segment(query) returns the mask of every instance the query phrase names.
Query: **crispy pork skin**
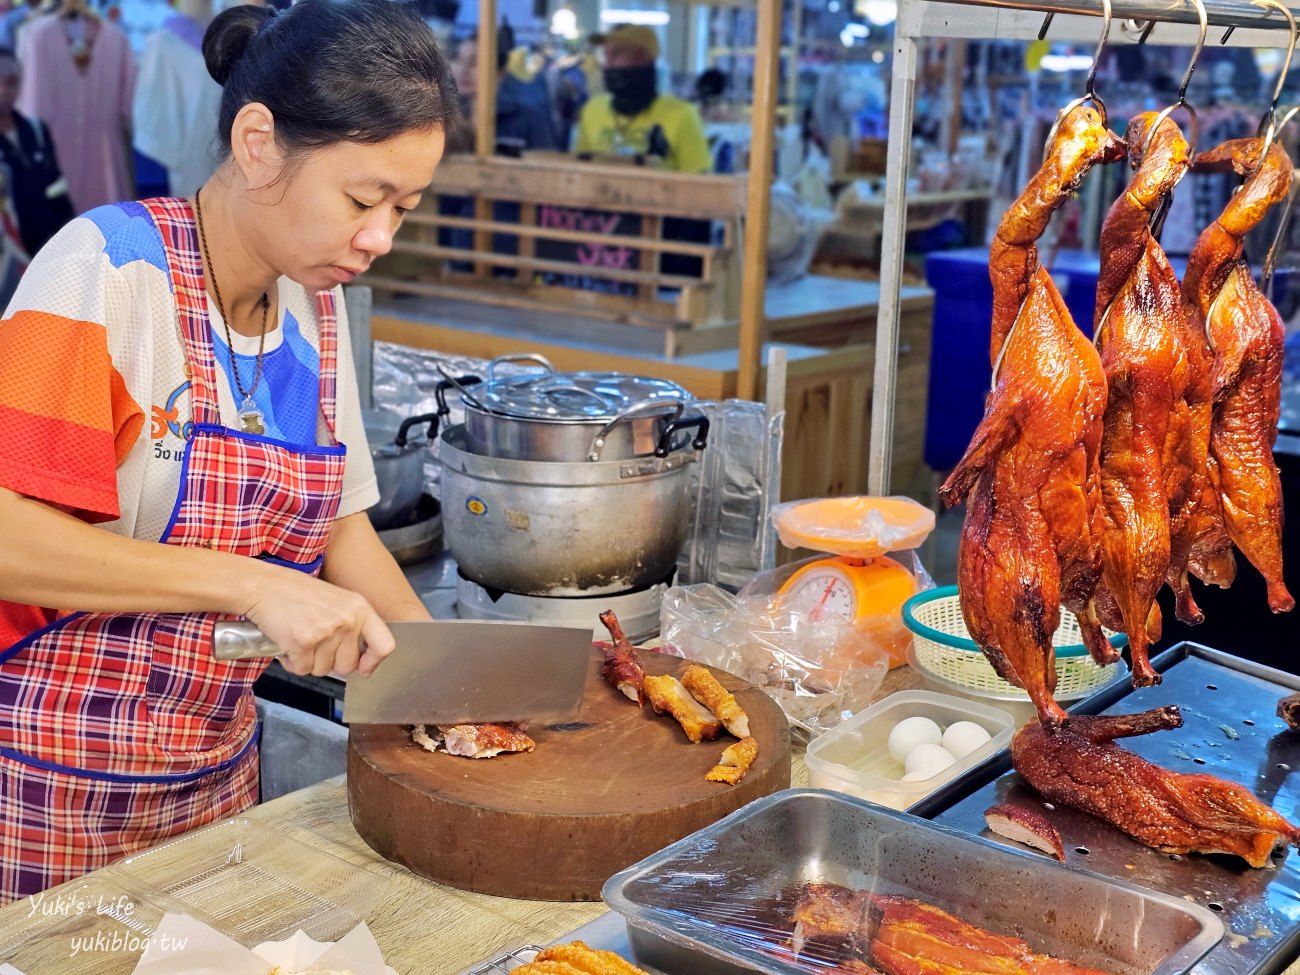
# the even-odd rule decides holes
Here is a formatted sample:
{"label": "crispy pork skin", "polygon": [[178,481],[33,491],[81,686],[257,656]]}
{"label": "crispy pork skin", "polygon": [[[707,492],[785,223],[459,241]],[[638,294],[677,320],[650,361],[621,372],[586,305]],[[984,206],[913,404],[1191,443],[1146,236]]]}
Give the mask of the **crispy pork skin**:
{"label": "crispy pork skin", "polygon": [[714,740],[720,736],[723,724],[706,708],[695,700],[678,679],[670,675],[647,676],[644,681],[645,694],[657,713],[670,713],[677,721],[692,742],[698,743],[705,739]]}
{"label": "crispy pork skin", "polygon": [[870,949],[873,962],[886,975],[957,975],[961,973],[996,973],[1000,975],[1107,975],[1100,972],[1034,952],[1031,946],[1016,938],[994,934],[970,924],[936,907],[905,897],[875,895],[872,902],[881,915]]}
{"label": "crispy pork skin", "polygon": [[740,739],[749,737],[748,717],[731,693],[727,691],[708,669],[697,664],[692,664],[684,671],[681,681],[694,698],[706,707],[719,719],[730,734]]}

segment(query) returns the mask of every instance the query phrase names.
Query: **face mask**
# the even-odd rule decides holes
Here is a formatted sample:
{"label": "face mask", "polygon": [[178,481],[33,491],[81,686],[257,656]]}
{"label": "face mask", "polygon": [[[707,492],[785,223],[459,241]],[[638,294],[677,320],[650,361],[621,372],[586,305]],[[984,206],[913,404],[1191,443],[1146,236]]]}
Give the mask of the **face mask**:
{"label": "face mask", "polygon": [[657,97],[657,80],[654,64],[635,67],[605,68],[603,73],[605,86],[612,98],[612,108],[616,114],[627,117],[633,117],[646,110]]}

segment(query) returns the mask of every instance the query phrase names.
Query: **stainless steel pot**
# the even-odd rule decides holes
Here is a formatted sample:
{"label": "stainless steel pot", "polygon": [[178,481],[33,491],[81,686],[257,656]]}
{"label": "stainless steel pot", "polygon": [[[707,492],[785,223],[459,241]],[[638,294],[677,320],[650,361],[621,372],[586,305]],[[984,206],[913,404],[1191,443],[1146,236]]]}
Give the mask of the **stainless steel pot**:
{"label": "stainless steel pot", "polygon": [[464,575],[487,588],[537,596],[585,596],[621,592],[659,582],[670,574],[686,538],[689,525],[689,464],[696,458],[693,450],[681,450],[664,457],[568,462],[543,462],[484,456],[469,449],[465,426],[453,426],[441,434],[442,498],[445,540]]}
{"label": "stainless steel pot", "polygon": [[[363,412],[363,420],[378,484],[380,501],[367,511],[372,524],[377,529],[383,529],[399,523],[413,512],[423,491],[424,480],[423,465],[425,450],[436,435],[440,418],[438,413],[423,414],[404,419],[399,415],[388,410],[372,409]],[[430,425],[426,436],[411,439],[411,429],[424,424]]]}
{"label": "stainless steel pot", "polygon": [[[501,357],[489,363],[486,383],[469,376],[440,383],[440,399],[453,386],[460,390],[465,407],[465,426],[468,449],[480,455],[512,459],[563,462],[610,460],[652,456],[665,457],[684,446],[694,429],[697,449],[703,449],[707,423],[700,414],[682,416],[693,399],[681,386],[664,380],[618,373],[557,373],[545,358],[530,355]],[[496,366],[506,361],[532,361],[544,367],[542,373],[496,378]]]}

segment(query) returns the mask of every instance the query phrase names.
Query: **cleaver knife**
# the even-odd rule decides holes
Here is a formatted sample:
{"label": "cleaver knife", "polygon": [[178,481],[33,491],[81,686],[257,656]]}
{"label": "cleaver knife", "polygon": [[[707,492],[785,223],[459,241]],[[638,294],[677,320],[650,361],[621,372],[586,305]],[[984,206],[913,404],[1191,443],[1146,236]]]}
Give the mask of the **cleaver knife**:
{"label": "cleaver knife", "polygon": [[[448,724],[516,721],[561,722],[578,718],[592,655],[593,636],[591,629],[501,621],[424,621],[388,623],[397,645],[370,676],[352,675],[346,679],[343,720],[348,723],[387,724]],[[279,656],[280,652],[251,621],[217,621],[213,633],[213,655],[221,661]]]}

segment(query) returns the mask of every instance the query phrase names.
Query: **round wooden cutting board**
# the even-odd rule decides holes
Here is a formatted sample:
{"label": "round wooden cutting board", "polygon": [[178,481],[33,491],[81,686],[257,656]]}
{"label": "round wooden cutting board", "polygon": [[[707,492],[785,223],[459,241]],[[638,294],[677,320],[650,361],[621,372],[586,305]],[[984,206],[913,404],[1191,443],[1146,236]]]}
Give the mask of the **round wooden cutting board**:
{"label": "round wooden cutting board", "polygon": [[[759,744],[758,756],[745,777],[736,787],[703,778],[734,739],[725,732],[716,742],[691,743],[672,716],[640,708],[606,682],[599,672],[604,657],[594,648],[581,715],[572,724],[529,727],[535,751],[479,760],[429,752],[412,743],[407,727],[354,724],[349,733],[347,787],[351,819],[358,833],[375,852],[435,881],[470,891],[538,900],[599,900],[602,886],[612,874],[750,802],[789,786],[791,745],[788,722],[778,705],[759,689],[721,670],[712,671],[749,715],[750,732]],[[638,651],[646,673],[681,675],[691,661],[651,651]]]}

